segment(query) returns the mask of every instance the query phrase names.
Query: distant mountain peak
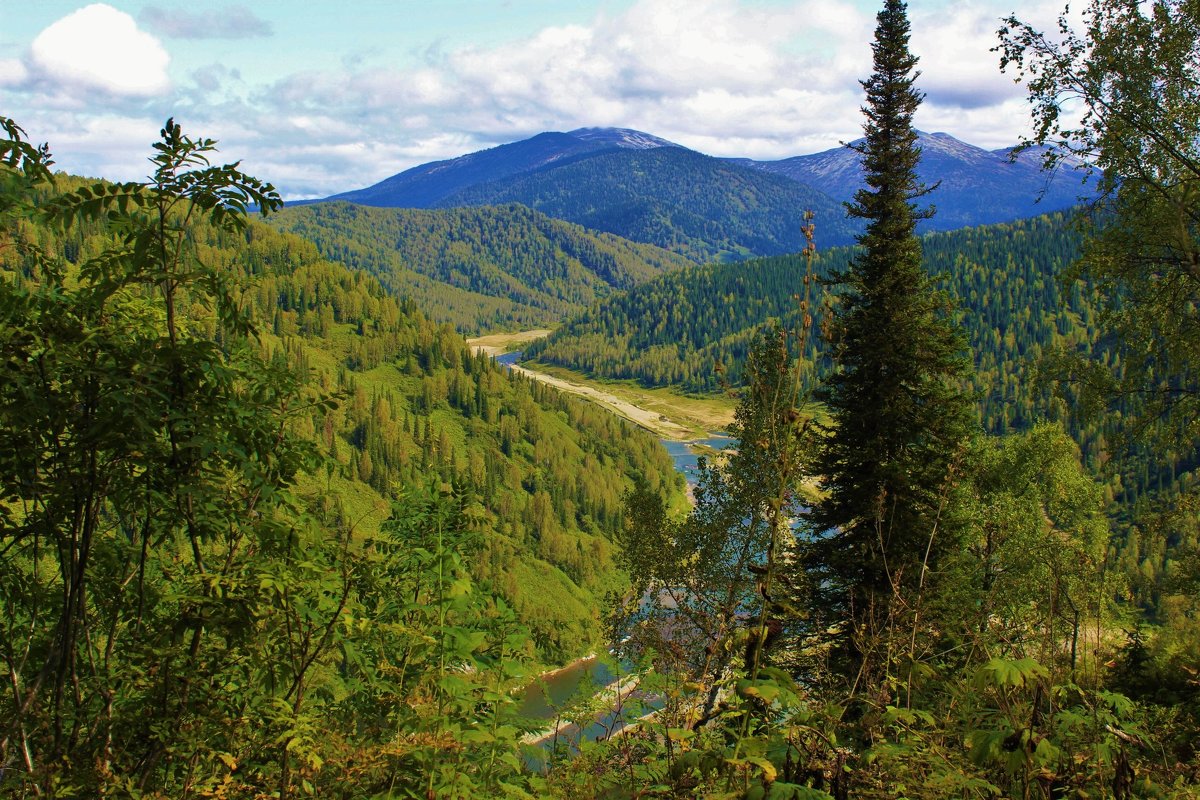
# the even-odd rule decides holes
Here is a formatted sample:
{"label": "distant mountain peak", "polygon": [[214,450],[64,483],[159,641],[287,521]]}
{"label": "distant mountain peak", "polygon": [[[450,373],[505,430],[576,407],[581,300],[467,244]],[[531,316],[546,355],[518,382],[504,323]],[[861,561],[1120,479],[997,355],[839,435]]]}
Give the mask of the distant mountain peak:
{"label": "distant mountain peak", "polygon": [[[539,133],[527,139],[412,168],[369,187],[331,197],[372,206],[427,208],[521,203],[558,218],[639,241],[660,245],[694,260],[770,255],[804,246],[792,240],[794,208],[804,205],[821,214],[823,246],[849,242],[857,230],[842,206],[863,184],[861,156],[853,147],[863,140],[818,153],[769,162],[746,159],[716,159],[647,132],[621,127],[583,127],[576,130]],[[937,187],[926,202],[936,205],[937,216],[922,221],[921,232],[1006,221],[1074,205],[1085,189],[1077,176],[1061,175],[1055,180],[1041,171],[1034,152],[1025,153],[1013,164],[1006,156],[968,144],[946,132],[917,132],[922,154],[917,176],[928,186]]]}
{"label": "distant mountain peak", "polygon": [[660,147],[681,147],[681,145],[644,132],[626,128],[604,127],[584,127],[567,132],[581,140],[603,143],[630,149],[650,149]]}
{"label": "distant mountain peak", "polygon": [[990,160],[993,154],[988,151],[974,145],[964,142],[945,132],[926,133],[918,130],[918,143],[924,152],[929,154],[938,153],[970,163],[980,163]]}
{"label": "distant mountain peak", "polygon": [[[1045,145],[1033,145],[1013,155],[1014,151],[1018,150],[1017,146],[998,149],[990,152],[1007,160],[1031,165],[1040,169],[1043,165],[1045,156],[1055,148]],[[1070,153],[1062,154],[1059,169],[1075,170],[1083,167],[1085,162],[1080,158]]]}
{"label": "distant mountain peak", "polygon": [[[1041,171],[1037,153],[1024,153],[1014,163],[1008,160],[1009,150],[990,151],[962,141],[948,133],[916,131],[921,154],[917,175],[927,186],[937,187],[928,199],[937,209],[936,216],[921,223],[920,231],[939,230],[1007,221],[1072,206],[1088,191],[1078,176],[1062,175],[1057,180]],[[818,153],[769,162],[743,162],[755,168],[783,175],[815,188],[838,200],[850,200],[863,184],[861,157],[853,148],[865,140],[860,139],[843,146]]]}

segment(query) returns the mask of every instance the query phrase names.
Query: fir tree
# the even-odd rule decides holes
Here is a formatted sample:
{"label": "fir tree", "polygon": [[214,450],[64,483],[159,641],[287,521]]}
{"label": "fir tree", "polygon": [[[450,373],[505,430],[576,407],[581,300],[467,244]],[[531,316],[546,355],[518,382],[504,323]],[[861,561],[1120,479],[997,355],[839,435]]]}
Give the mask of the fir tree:
{"label": "fir tree", "polygon": [[815,588],[830,595],[821,606],[839,617],[849,611],[860,633],[883,620],[895,594],[921,583],[921,574],[948,542],[943,533],[934,535],[956,452],[970,429],[971,404],[963,388],[967,367],[965,342],[948,317],[948,303],[922,267],[921,245],[914,232],[917,221],[933,213],[913,203],[931,190],[919,183],[915,171],[921,153],[911,120],[923,97],[914,87],[916,58],[908,50],[909,26],[903,1],[888,0],[877,18],[873,76],[862,82],[867,94],[865,140],[853,147],[861,154],[866,184],[847,205],[850,214],[868,221],[859,243],[863,249],[846,270],[833,276],[838,298],[831,333],[836,368],[818,392],[832,416],[814,466],[827,494],[812,512],[816,532],[810,554]]}

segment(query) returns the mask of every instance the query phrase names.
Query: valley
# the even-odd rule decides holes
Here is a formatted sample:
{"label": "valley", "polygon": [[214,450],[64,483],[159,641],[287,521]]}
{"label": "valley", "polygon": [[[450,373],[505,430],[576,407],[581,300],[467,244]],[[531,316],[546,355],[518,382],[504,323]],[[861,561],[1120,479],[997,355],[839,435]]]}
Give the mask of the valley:
{"label": "valley", "polygon": [[117,800],[896,800],[1200,800],[1200,3],[1089,1],[1038,28],[991,1],[909,9],[903,0],[815,7],[792,1],[375,4],[352,13],[328,0],[220,8],[65,0],[11,8],[0,43],[0,90],[23,120],[0,117],[0,796],[20,800],[101,797]]}
{"label": "valley", "polygon": [[550,330],[543,329],[511,334],[494,334],[468,339],[468,344],[478,352],[483,352],[518,373],[566,392],[583,397],[666,440],[683,441],[708,437],[712,431],[725,429],[733,419],[733,399],[715,396],[689,397],[670,390],[646,388],[630,382],[597,382],[575,372],[554,366],[534,367],[502,357],[513,354],[520,355],[520,348],[551,334]]}

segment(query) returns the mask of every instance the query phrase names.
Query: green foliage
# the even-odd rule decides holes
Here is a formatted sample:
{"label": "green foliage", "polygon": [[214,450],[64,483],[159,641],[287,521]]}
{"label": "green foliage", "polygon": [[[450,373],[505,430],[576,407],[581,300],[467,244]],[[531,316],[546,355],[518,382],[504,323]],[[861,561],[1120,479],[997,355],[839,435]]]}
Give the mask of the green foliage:
{"label": "green foliage", "polygon": [[388,297],[376,281],[321,261],[312,246],[241,219],[245,206],[275,207],[273,191],[235,168],[209,166],[212,141],[190,139],[168,122],[149,184],[98,185],[62,176],[49,188],[46,150],[27,146],[6,120],[5,194],[0,302],[4,379],[0,384],[0,527],[1,651],[7,672],[0,737],[3,791],[19,794],[224,797],[366,795],[524,796],[509,690],[533,655],[559,658],[591,644],[598,632],[594,598],[618,583],[608,536],[619,523],[621,495],[635,472],[668,494],[676,489],[670,462],[652,438],[595,409],[506,374],[487,359],[470,355],[462,339]]}
{"label": "green foliage", "polygon": [[1145,774],[1154,754],[1147,747],[1146,732],[1140,727],[1141,713],[1127,697],[1109,691],[1085,688],[1070,682],[1054,683],[1050,671],[1032,658],[1009,660],[995,658],[978,668],[973,698],[967,699],[967,717],[975,727],[966,735],[970,762],[983,769],[994,795],[1016,797],[1038,791],[1086,797],[1111,797],[1118,798],[1168,796],[1166,788],[1158,786]]}
{"label": "green foliage", "polygon": [[[786,619],[798,613],[801,588],[789,583],[784,563],[795,558],[796,545],[790,522],[803,511],[796,490],[812,430],[810,419],[798,411],[802,400],[800,374],[795,352],[802,348],[808,327],[801,327],[796,338],[781,329],[765,331],[754,344],[747,368],[748,380],[731,429],[738,447],[718,464],[702,463],[693,510],[681,521],[666,518],[661,501],[643,492],[631,494],[623,553],[631,573],[641,577],[616,633],[633,653],[674,653],[672,659],[658,660],[664,698],[662,710],[640,729],[665,745],[665,772],[653,775],[655,796],[829,798],[827,793],[811,784],[816,778],[808,740],[814,730],[802,690],[788,673],[775,664]],[[810,271],[804,278],[800,312],[807,315],[815,280]],[[811,243],[812,226],[806,223],[805,233]]]}
{"label": "green foliage", "polygon": [[[1200,213],[1196,201],[1200,178],[1200,79],[1197,72],[1200,13],[1194,3],[1166,0],[1145,4],[1092,0],[1083,12],[1083,31],[1074,32],[1064,13],[1053,36],[1011,17],[1000,31],[1002,67],[1013,69],[1028,88],[1035,133],[1027,144],[1050,145],[1045,161],[1051,168],[1070,156],[1100,174],[1104,194],[1084,223],[1086,243],[1074,274],[1094,280],[1104,301],[1101,323],[1120,359],[1101,366],[1077,361],[1065,375],[1107,404],[1134,396],[1136,421],[1128,430],[1135,439],[1149,437],[1191,450],[1199,435],[1195,365],[1200,352],[1196,321],[1200,284]],[[1066,97],[1079,109],[1078,120],[1061,113]]]}
{"label": "green foliage", "polygon": [[[627,554],[659,581],[641,603],[654,605],[656,588],[679,583],[678,613],[660,616],[656,624],[667,636],[657,665],[682,672],[678,685],[664,684],[664,709],[635,738],[654,766],[636,773],[625,749],[592,758],[583,769],[611,768],[651,796],[757,797],[789,792],[797,775],[808,790],[858,797],[1195,797],[1194,746],[1194,669],[1182,667],[1193,652],[1187,594],[1165,604],[1171,627],[1148,644],[1139,637],[1118,666],[1118,679],[1130,689],[1168,678],[1159,696],[1175,707],[1140,705],[1112,691],[1107,669],[1115,649],[1113,600],[1123,592],[1122,580],[1105,566],[1109,558],[1105,495],[1062,426],[1028,423],[1069,410],[1032,388],[1021,388],[1020,403],[1001,416],[991,409],[991,429],[1023,428],[1015,435],[964,442],[948,475],[944,458],[916,457],[911,474],[941,463],[937,513],[924,519],[928,554],[940,536],[938,556],[919,562],[916,579],[892,584],[891,603],[872,625],[840,630],[808,617],[802,604],[781,628],[796,634],[756,675],[727,655],[728,669],[709,681],[704,671],[717,646],[701,651],[696,594],[724,582],[688,542],[709,542],[754,520],[753,502],[722,518],[701,490],[693,519],[672,522],[653,498],[632,497]],[[737,290],[757,278],[719,269],[693,274],[702,287],[673,304],[662,301],[679,282],[661,278],[618,302],[649,312],[655,295],[668,318],[647,313],[622,329],[622,312],[590,311],[590,321],[606,320],[619,341],[602,344],[603,325],[594,325],[573,356],[620,369],[636,362],[645,375],[677,381],[700,361],[678,365],[678,354],[717,344],[730,353],[737,344],[721,336],[742,328]],[[1092,290],[1057,285],[1040,269],[1025,286],[1013,282],[1014,310],[974,321],[990,340],[989,363],[1014,363],[1042,347],[1093,342]],[[1127,551],[1175,577],[1153,585],[1191,591],[1194,512],[1187,494],[1175,496],[1155,515],[1138,513],[1146,530]],[[874,665],[844,682],[830,677],[824,640],[851,635],[856,649],[877,655]],[[977,243],[989,259],[1008,255],[985,235],[956,234],[957,266],[970,264]],[[1107,456],[1104,439],[1122,424],[1110,419],[1101,429],[1069,421],[1098,464]],[[779,318],[796,286],[780,259],[772,287]],[[761,484],[772,485],[786,468],[739,453]],[[1067,263],[1076,244],[1060,224],[1062,248],[1047,247],[1047,262]],[[722,471],[712,485],[714,497],[734,497],[732,472]],[[1004,228],[1005,246],[1022,255],[1024,224]],[[635,340],[647,354],[627,359],[614,351]],[[753,356],[748,374],[753,385],[762,375]],[[994,287],[1001,288],[1015,259],[1010,257]],[[565,335],[542,352],[573,346]],[[888,235],[881,246],[902,246],[901,237]],[[1173,536],[1182,548],[1171,555],[1165,541]],[[774,672],[774,663],[788,664],[792,672]],[[706,571],[714,580],[686,582]],[[689,709],[712,708],[697,720]],[[1071,388],[1063,393],[1070,402],[1081,396]],[[1017,394],[1004,385],[1004,402]],[[742,449],[758,445],[742,436]],[[725,687],[719,703],[713,686]]]}
{"label": "green foliage", "polygon": [[1093,622],[1113,619],[1112,600],[1119,593],[1119,576],[1104,569],[1110,534],[1100,485],[1082,466],[1077,446],[1058,426],[1042,424],[1025,433],[977,441],[966,463],[963,480],[954,496],[952,513],[962,518],[955,523],[964,531],[961,548],[936,577],[943,606],[934,612],[946,630],[957,628],[955,635],[994,652],[1023,652],[1049,663],[1057,663],[1066,655],[1073,670],[1081,653],[1102,649]]}
{"label": "green foliage", "polygon": [[[1139,705],[1105,686],[1105,661],[1112,654],[1110,600],[1116,589],[1103,567],[1107,531],[1099,488],[1080,463],[1078,449],[1061,430],[1044,424],[1025,434],[977,442],[968,452],[946,514],[962,514],[961,554],[948,554],[928,576],[921,596],[900,595],[883,628],[861,641],[887,651],[876,672],[860,674],[853,686],[831,679],[825,667],[824,632],[813,629],[809,606],[772,587],[765,589],[784,625],[755,676],[736,661],[715,683],[721,696],[710,715],[697,718],[693,710],[709,699],[709,685],[694,676],[696,644],[685,644],[672,659],[670,642],[662,643],[657,668],[683,671],[676,685],[663,684],[664,710],[630,736],[658,767],[642,777],[645,795],[659,797],[747,797],[794,791],[866,798],[1031,797],[1071,793],[1080,797],[1192,797],[1191,747],[1180,738],[1195,730],[1183,709],[1167,711]],[[618,776],[627,758],[616,744],[579,767],[587,770],[612,769]],[[1169,748],[1173,758],[1165,762],[1158,748]]]}
{"label": "green foliage", "polygon": [[[598,598],[618,585],[611,540],[620,523],[621,497],[637,475],[655,490],[677,495],[682,488],[669,459],[652,437],[595,407],[505,372],[484,357],[473,355],[450,326],[430,324],[411,303],[396,302],[373,278],[323,261],[312,244],[253,223],[240,235],[193,225],[188,240],[205,262],[218,265],[241,314],[261,331],[260,348],[269,362],[296,370],[307,388],[341,397],[338,408],[296,407],[294,431],[334,460],[315,474],[300,477],[305,490],[330,494],[320,504],[340,522],[371,533],[387,515],[388,497],[401,487],[423,483],[431,474],[476,496],[490,531],[472,564],[475,575],[490,582],[532,624],[542,657],[558,660],[590,649],[599,635]],[[111,241],[96,223],[76,223],[68,233],[26,223],[17,229],[36,252],[99,258]],[[201,337],[220,337],[213,314],[198,304],[190,304],[186,323]],[[23,265],[9,273],[16,284],[38,280],[34,266]],[[60,183],[85,185],[63,176]]]}
{"label": "green foliage", "polygon": [[[1200,77],[1197,72],[1200,11],[1194,3],[1163,0],[1147,4],[1093,0],[1083,9],[1081,28],[1074,30],[1064,11],[1052,35],[1010,16],[999,32],[1002,67],[1012,68],[1027,85],[1035,132],[1027,144],[1050,145],[1045,161],[1049,168],[1070,157],[1100,175],[1103,196],[1080,226],[1085,236],[1081,256],[1068,278],[1093,281],[1100,297],[1099,333],[1111,356],[1096,360],[1094,347],[1067,353],[1057,364],[1060,377],[1083,401],[1084,411],[1125,417],[1116,434],[1133,445],[1141,463],[1125,469],[1125,529],[1115,551],[1130,581],[1132,599],[1162,625],[1157,630],[1137,623],[1117,669],[1118,684],[1132,695],[1157,703],[1166,721],[1164,737],[1185,762],[1195,751],[1191,744],[1179,746],[1180,737],[1195,739],[1195,627],[1192,623],[1196,569],[1195,476],[1178,472],[1193,465],[1198,441],[1196,366],[1200,358],[1196,329],[1200,224],[1195,196],[1200,183]],[[1076,116],[1061,113],[1068,97]],[[1150,499],[1143,488],[1158,489]]]}
{"label": "green foliage", "polygon": [[616,290],[629,288],[661,273],[692,266],[691,261],[656,247],[629,242],[607,233],[596,233],[518,206],[432,210],[370,208],[343,203],[326,203],[288,208],[275,218],[275,227],[301,235],[315,243],[324,257],[374,274],[394,293],[408,298],[438,322],[448,321],[466,333],[495,328],[526,328],[555,325],[565,316],[577,313]]}
{"label": "green foliage", "polygon": [[[229,166],[210,167],[211,140],[190,140],[169,119],[162,133],[149,183],[79,188],[40,209],[17,205],[18,212],[69,228],[76,219],[104,221],[114,244],[79,264],[76,276],[39,254],[40,280],[32,288],[0,283],[5,374],[0,400],[4,511],[4,656],[10,677],[3,759],[21,758],[17,787],[153,787],[168,775],[186,791],[201,789],[196,766],[228,753],[238,732],[229,719],[274,708],[264,732],[269,738],[300,718],[305,685],[346,592],[336,560],[344,542],[320,536],[291,493],[298,470],[315,466],[313,449],[287,431],[299,393],[292,373],[262,358],[248,337],[252,329],[220,275],[201,262],[187,233],[193,219],[233,232],[244,227],[236,212],[252,202],[267,211],[280,203],[271,188]],[[227,695],[221,687],[246,681],[246,669],[274,646],[288,655],[276,662],[272,691]],[[260,734],[246,743],[274,765],[286,795],[297,748],[277,750]],[[195,332],[177,312],[186,304],[211,308],[224,338],[220,344]],[[294,561],[301,542],[309,545],[305,562]]]}
{"label": "green foliage", "polygon": [[359,605],[345,626],[355,634],[344,639],[340,683],[345,700],[340,710],[356,723],[346,744],[353,747],[344,768],[364,771],[359,791],[372,787],[390,797],[436,797],[521,796],[522,766],[517,754],[524,725],[515,717],[516,700],[506,689],[526,674],[528,630],[520,625],[511,607],[477,588],[470,576],[467,558],[479,546],[481,534],[464,499],[429,488],[412,491],[398,502],[390,520],[364,542],[363,558],[359,562]]}
{"label": "green foliage", "polygon": [[[782,330],[763,333],[749,363],[754,376],[739,405],[731,432],[739,441],[736,451],[714,463],[701,459],[693,510],[682,520],[670,519],[656,494],[637,490],[626,499],[629,511],[621,538],[623,566],[636,578],[632,596],[645,598],[628,623],[640,648],[680,652],[678,668],[690,670],[693,679],[709,684],[739,659],[748,672],[768,637],[769,620],[764,617],[757,632],[748,635],[741,624],[756,610],[765,575],[774,571],[778,551],[788,546],[786,520],[799,514],[800,495],[793,490],[801,467],[800,445],[812,426],[796,409],[798,387],[788,354],[789,338]],[[699,716],[711,715],[717,697],[715,690],[694,713]],[[778,618],[779,609],[773,609],[769,619]]]}

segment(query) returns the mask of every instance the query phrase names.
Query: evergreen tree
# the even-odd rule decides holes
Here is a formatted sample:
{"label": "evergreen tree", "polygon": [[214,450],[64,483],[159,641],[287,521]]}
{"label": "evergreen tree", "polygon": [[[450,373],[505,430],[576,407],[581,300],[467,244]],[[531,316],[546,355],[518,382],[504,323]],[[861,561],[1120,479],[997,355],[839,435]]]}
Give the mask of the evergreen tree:
{"label": "evergreen tree", "polygon": [[931,190],[918,182],[915,171],[921,153],[911,120],[923,97],[914,87],[916,58],[908,50],[909,26],[904,2],[888,0],[877,18],[873,76],[862,83],[867,94],[865,141],[856,147],[862,157],[866,185],[847,206],[850,215],[867,219],[867,229],[859,239],[862,250],[846,271],[833,275],[839,301],[832,322],[833,354],[838,368],[818,392],[832,416],[816,460],[826,496],[813,511],[815,530],[810,554],[815,588],[831,595],[819,606],[838,616],[850,611],[859,633],[876,629],[886,617],[896,593],[921,584],[921,573],[946,545],[937,525],[955,454],[970,429],[971,404],[962,387],[967,371],[966,344],[947,316],[948,302],[922,268],[921,246],[914,233],[916,222],[933,211],[919,210],[913,202]]}

